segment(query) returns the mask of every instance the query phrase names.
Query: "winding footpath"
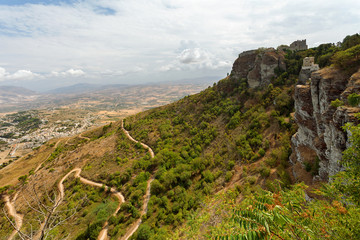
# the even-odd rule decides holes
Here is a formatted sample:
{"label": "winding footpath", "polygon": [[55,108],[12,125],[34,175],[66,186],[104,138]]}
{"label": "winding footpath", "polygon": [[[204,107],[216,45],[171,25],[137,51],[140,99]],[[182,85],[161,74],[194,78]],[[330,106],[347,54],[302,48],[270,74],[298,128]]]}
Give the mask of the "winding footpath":
{"label": "winding footpath", "polygon": [[[62,178],[58,184],[58,188],[60,193],[59,197],[61,202],[64,197],[64,187],[63,183],[69,175],[75,172],[75,178],[79,178],[80,182],[81,182],[85,184],[100,188],[104,186],[107,188],[109,188],[108,186],[104,185],[101,183],[94,182],[85,178],[81,177],[80,174],[82,170],[79,168],[75,168],[68,173]],[[125,202],[125,199],[123,195],[114,188],[110,188],[110,192],[118,199],[119,203],[114,213],[113,212],[113,216],[117,216],[116,215],[120,209],[121,204]],[[108,226],[108,222],[105,222],[105,223],[98,237],[98,240],[104,240],[107,238]]]}
{"label": "winding footpath", "polygon": [[[57,186],[60,194],[56,196],[55,203],[56,204],[53,210],[54,212],[64,199],[65,194],[64,185],[64,181],[73,173],[75,173],[74,177],[79,179],[83,184],[87,184],[96,187],[102,187],[104,186],[109,189],[109,187],[101,183],[94,182],[80,176],[82,169],[80,168],[75,168],[62,177]],[[143,204],[139,219],[135,221],[120,240],[128,240],[136,231],[142,222],[141,217],[147,213],[148,205],[151,195],[151,184],[154,179],[153,175],[147,182],[147,186],[146,193],[144,197],[144,204]],[[10,216],[12,216],[15,220],[15,226],[17,230],[14,230],[11,234],[8,239],[11,240],[14,238],[18,231],[22,226],[23,216],[16,212],[15,203],[16,198],[18,194],[17,192],[11,201],[9,196],[7,195],[4,196],[5,205]],[[128,138],[135,143],[139,143],[146,149],[147,149],[152,159],[155,155],[153,151],[149,146],[134,139],[129,133],[123,126],[123,119],[121,122],[121,127],[123,131]],[[110,191],[114,197],[118,199],[119,203],[113,215],[115,217],[119,210],[120,210],[121,204],[125,202],[124,196],[114,188],[110,188]],[[108,234],[108,222],[105,223],[97,239],[100,240],[104,240],[108,239],[107,232]],[[41,232],[38,232],[35,237],[37,240],[40,236]],[[42,164],[42,163],[36,168],[35,173],[39,170]],[[60,140],[53,146],[56,148],[60,142]],[[85,137],[82,137],[80,133],[80,138],[89,138]],[[42,225],[43,227],[46,221]]]}
{"label": "winding footpath", "polygon": [[123,120],[121,120],[121,127],[123,131],[129,139],[135,143],[139,143],[146,149],[147,149],[151,156],[152,159],[153,157],[154,159],[155,155],[152,149],[147,145],[134,139],[124,127]]}
{"label": "winding footpath", "polygon": [[15,220],[15,224],[16,230],[13,230],[11,234],[8,239],[10,240],[14,238],[18,231],[17,230],[20,229],[22,225],[23,220],[23,216],[17,213],[15,206],[15,202],[18,194],[17,192],[12,200],[9,199],[11,198],[7,195],[4,196],[5,206],[10,216],[14,218]]}
{"label": "winding footpath", "polygon": [[[146,193],[144,197],[144,202],[140,216],[140,218],[132,224],[130,228],[126,233],[120,240],[128,240],[136,231],[142,222],[141,217],[147,213],[148,205],[151,195],[151,183],[154,179],[154,176],[147,181],[147,188]],[[147,149],[152,159],[155,155],[153,151],[149,146],[134,139],[124,127],[123,120],[121,120],[121,127],[126,136],[132,141],[136,143],[140,143],[145,149]]]}
{"label": "winding footpath", "polygon": [[[10,197],[7,195],[4,196],[3,199],[5,201],[5,205],[8,211],[9,215],[15,219],[15,225],[16,229],[14,229],[8,238],[8,240],[12,240],[21,228],[23,221],[23,215],[17,213],[15,206],[15,202],[19,192],[17,192],[14,196],[14,197],[10,202]],[[35,174],[40,168],[41,168],[42,164],[46,162],[49,157],[51,156],[52,152],[46,157],[45,161],[41,162],[36,168],[34,171]],[[61,140],[59,139],[54,146],[55,150],[56,149]]]}

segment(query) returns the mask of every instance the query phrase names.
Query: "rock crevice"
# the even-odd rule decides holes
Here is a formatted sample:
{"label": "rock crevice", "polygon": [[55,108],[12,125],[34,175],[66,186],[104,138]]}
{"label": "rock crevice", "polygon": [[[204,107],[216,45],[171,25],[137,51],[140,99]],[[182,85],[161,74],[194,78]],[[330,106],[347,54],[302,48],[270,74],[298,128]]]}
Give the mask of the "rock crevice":
{"label": "rock crevice", "polygon": [[346,97],[360,87],[360,72],[355,73],[350,79],[339,70],[330,67],[315,72],[311,74],[311,81],[302,84],[296,85],[294,98],[295,100],[295,120],[299,128],[297,132],[292,138],[292,145],[293,153],[290,159],[293,164],[299,162],[303,165],[319,161],[318,178],[325,180],[342,169],[339,162],[346,147],[347,141],[347,135],[341,127],[347,122],[352,122],[356,121],[354,113],[359,112],[359,108],[353,108],[346,105],[338,107],[331,106],[332,101],[339,99],[346,103]]}

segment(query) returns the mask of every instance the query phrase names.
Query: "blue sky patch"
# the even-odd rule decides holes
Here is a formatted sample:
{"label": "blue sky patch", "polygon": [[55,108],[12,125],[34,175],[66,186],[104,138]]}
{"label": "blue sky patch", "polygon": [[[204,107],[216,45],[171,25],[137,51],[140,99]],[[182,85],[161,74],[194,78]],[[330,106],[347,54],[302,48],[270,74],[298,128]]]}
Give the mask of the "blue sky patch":
{"label": "blue sky patch", "polygon": [[38,4],[51,5],[70,4],[75,3],[73,2],[78,2],[78,0],[0,0],[0,5],[17,6],[27,4]]}
{"label": "blue sky patch", "polygon": [[101,15],[115,15],[116,13],[117,12],[113,9],[105,7],[97,6],[94,8],[94,12]]}

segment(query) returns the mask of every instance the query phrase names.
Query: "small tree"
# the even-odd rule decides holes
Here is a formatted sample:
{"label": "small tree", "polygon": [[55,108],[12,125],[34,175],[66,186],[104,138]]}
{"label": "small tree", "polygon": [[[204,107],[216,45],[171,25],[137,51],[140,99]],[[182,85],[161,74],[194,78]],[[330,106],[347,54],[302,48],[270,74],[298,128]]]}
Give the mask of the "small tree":
{"label": "small tree", "polygon": [[350,106],[351,105],[353,107],[355,107],[359,105],[360,103],[360,95],[356,93],[353,93],[349,95],[347,99]]}
{"label": "small tree", "polygon": [[86,197],[78,201],[78,203],[76,207],[69,209],[65,211],[58,211],[57,209],[61,204],[63,199],[59,195],[55,194],[51,197],[48,191],[44,188],[44,197],[42,198],[36,189],[36,185],[33,185],[31,190],[27,190],[23,192],[23,198],[26,203],[30,209],[34,211],[37,215],[35,220],[39,222],[40,227],[37,231],[33,232],[32,227],[30,228],[32,232],[24,232],[8,215],[4,208],[3,212],[6,218],[17,232],[20,239],[24,240],[39,239],[41,240],[50,238],[50,231],[62,224],[72,217],[77,213],[78,207],[86,201]]}

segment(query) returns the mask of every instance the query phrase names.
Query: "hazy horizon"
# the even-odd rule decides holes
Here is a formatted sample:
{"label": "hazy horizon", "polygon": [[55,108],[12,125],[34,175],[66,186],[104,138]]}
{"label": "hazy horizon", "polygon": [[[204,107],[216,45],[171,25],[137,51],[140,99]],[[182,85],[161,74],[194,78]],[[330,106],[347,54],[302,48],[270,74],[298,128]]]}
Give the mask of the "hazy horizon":
{"label": "hazy horizon", "polygon": [[360,2],[348,1],[271,1],[260,0],[256,1],[225,1],[213,0],[207,1],[153,0],[125,1],[109,0],[100,1],[92,0],[1,0],[0,5],[0,43],[1,48],[0,63],[0,85],[10,85],[26,87],[32,90],[47,90],[79,83],[104,84],[138,84],[151,82],[172,81],[209,76],[224,76],[231,71],[232,63],[241,51],[263,47],[276,47],[282,44],[288,44],[299,39],[306,39],[310,48],[323,43],[335,43],[342,40],[345,36],[359,32],[360,13],[356,10],[360,7]]}

